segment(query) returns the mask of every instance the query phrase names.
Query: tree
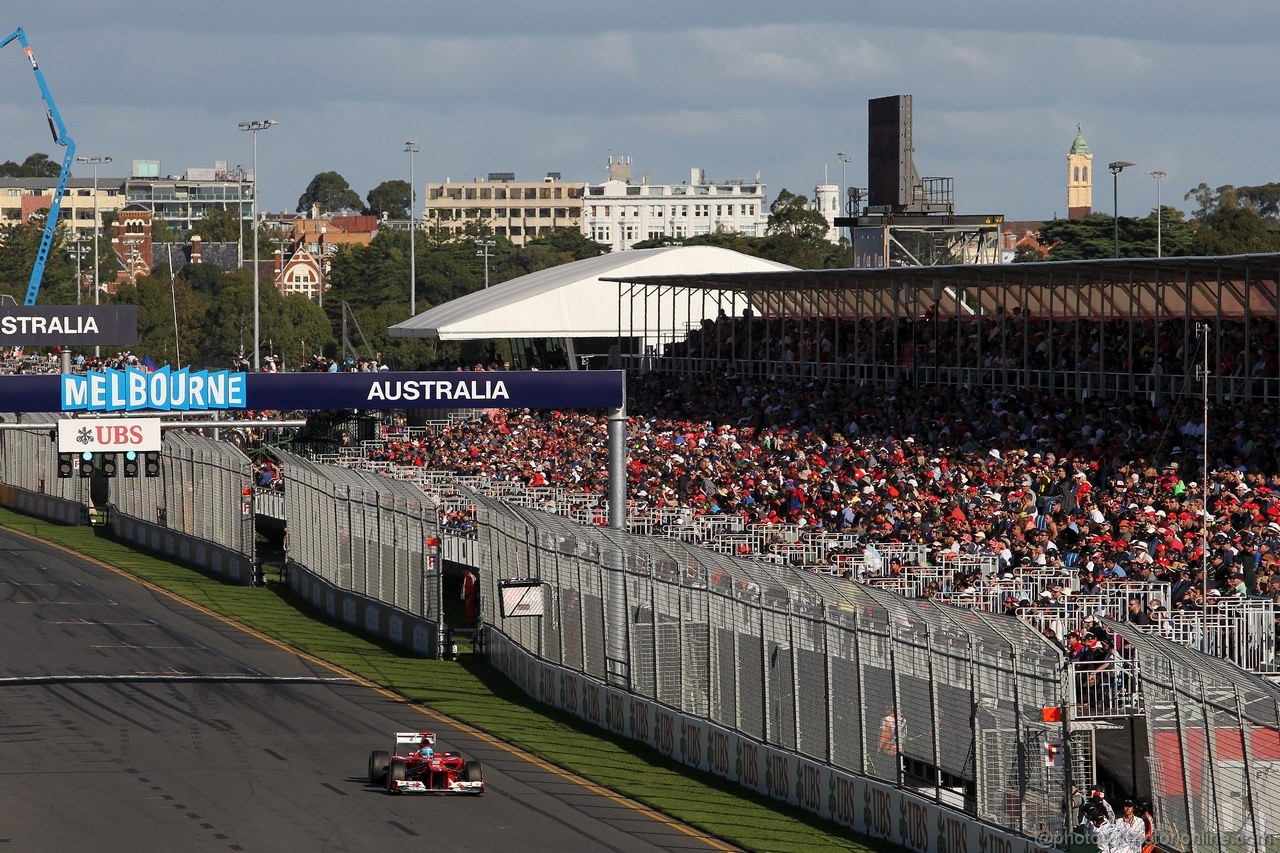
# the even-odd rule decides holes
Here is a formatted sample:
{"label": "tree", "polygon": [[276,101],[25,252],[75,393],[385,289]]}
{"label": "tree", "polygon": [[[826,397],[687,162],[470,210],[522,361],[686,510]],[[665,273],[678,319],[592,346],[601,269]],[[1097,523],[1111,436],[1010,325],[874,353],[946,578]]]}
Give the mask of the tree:
{"label": "tree", "polygon": [[756,253],[761,257],[805,269],[829,268],[852,265],[851,251],[847,245],[833,243],[827,240],[829,225],[825,217],[818,211],[811,209],[805,196],[792,193],[783,188],[771,206],[765,237],[754,244]]}
{"label": "tree", "polygon": [[794,194],[783,188],[771,205],[766,232],[769,236],[782,235],[809,240],[820,239],[824,241],[829,227],[827,220],[820,212],[810,208],[808,200],[804,195]]}
{"label": "tree", "polygon": [[1280,227],[1266,220],[1254,209],[1240,206],[1220,207],[1210,215],[1196,232],[1190,246],[1191,252],[1196,255],[1226,255],[1280,251]]}
{"label": "tree", "polygon": [[[207,302],[194,292],[185,280],[177,278],[171,282],[168,266],[156,266],[152,274],[138,277],[136,281],[123,283],[118,288],[113,301],[119,304],[131,304],[137,306],[138,339],[131,349],[139,355],[150,357],[159,364],[178,365],[178,340],[181,344],[181,364],[202,366],[206,363],[208,343]],[[177,320],[175,331],[175,300]]]}
{"label": "tree", "polygon": [[229,208],[207,207],[204,216],[195,225],[192,233],[201,237],[203,241],[211,243],[237,243],[241,238],[242,221],[235,210]]}
{"label": "tree", "polygon": [[[0,226],[0,293],[11,295],[19,304],[24,301],[43,232],[47,211],[37,211],[25,223],[8,223]],[[41,304],[75,304],[75,261],[66,248],[67,228],[61,224],[56,230],[43,273],[39,298]]]}
{"label": "tree", "polygon": [[388,218],[400,220],[409,219],[409,209],[411,205],[410,187],[407,181],[399,180],[389,180],[381,183],[369,192],[367,198],[368,204],[367,213],[380,217],[385,214]]}
{"label": "tree", "polygon": [[21,165],[8,160],[0,165],[0,177],[32,177],[55,178],[60,174],[61,166],[59,162],[51,160],[47,154],[37,152],[28,156]]}
{"label": "tree", "polygon": [[[1045,224],[1040,230],[1040,242],[1051,249],[1047,259],[1052,261],[1113,258],[1116,254],[1115,235],[1116,222],[1110,215],[1095,214],[1081,219],[1059,219]],[[1120,217],[1118,222],[1119,230],[1119,256],[1125,258],[1156,257],[1157,225],[1154,212],[1146,217]],[[1189,253],[1195,226],[1174,208],[1165,207],[1162,225],[1162,240],[1163,254],[1167,256],[1184,255]]]}
{"label": "tree", "polygon": [[318,205],[321,213],[363,209],[359,195],[352,189],[347,181],[337,171],[326,171],[315,175],[300,198],[296,209],[297,213],[309,213],[313,205]]}

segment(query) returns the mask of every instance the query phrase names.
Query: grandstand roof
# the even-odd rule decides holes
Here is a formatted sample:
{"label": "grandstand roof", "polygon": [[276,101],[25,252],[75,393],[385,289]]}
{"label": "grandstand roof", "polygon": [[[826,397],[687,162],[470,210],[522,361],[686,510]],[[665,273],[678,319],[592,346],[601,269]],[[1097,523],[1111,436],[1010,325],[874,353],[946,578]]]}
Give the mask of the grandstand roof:
{"label": "grandstand roof", "polygon": [[1280,317],[1280,253],[1225,256],[1094,260],[864,269],[805,270],[686,275],[616,275],[606,279],[622,284],[622,298],[643,299],[651,287],[713,292],[731,291],[749,300],[756,312],[768,316],[911,316],[935,309],[941,315],[992,314],[1018,309],[1033,316],[1144,318],[1251,316]]}
{"label": "grandstand roof", "polygon": [[[721,248],[698,246],[694,247],[668,247],[607,254],[535,272],[452,300],[388,328],[391,336],[457,340],[503,338],[594,337],[617,337],[620,326],[619,288],[610,277],[707,275],[712,274],[755,274],[795,270],[791,267]],[[661,328],[706,316],[698,305],[679,304],[673,317],[670,298],[653,311],[655,323],[661,315]],[[721,304],[720,299],[709,299],[705,306],[712,316]],[[625,325],[633,330],[637,326],[629,321]]]}

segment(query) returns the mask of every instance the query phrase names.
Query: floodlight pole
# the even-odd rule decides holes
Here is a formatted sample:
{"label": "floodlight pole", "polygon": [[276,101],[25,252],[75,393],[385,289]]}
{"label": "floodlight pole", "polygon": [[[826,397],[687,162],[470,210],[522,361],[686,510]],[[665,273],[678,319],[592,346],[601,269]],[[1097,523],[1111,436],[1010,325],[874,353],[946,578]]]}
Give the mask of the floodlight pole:
{"label": "floodlight pole", "polygon": [[[76,160],[93,166],[94,175],[93,196],[94,230],[94,241],[93,254],[94,266],[92,278],[94,290],[94,302],[95,306],[99,305],[99,259],[98,254],[99,232],[98,179],[98,168],[100,164],[108,164],[112,162],[112,156],[78,156]],[[95,358],[99,358],[101,354],[99,345],[95,345]]]}
{"label": "floodlight pole", "polygon": [[254,341],[253,368],[255,372],[260,371],[260,325],[259,270],[257,204],[259,189],[257,162],[257,132],[279,124],[276,119],[241,121],[237,127],[242,131],[248,131],[252,133],[253,183],[252,208],[253,212],[253,251],[254,255],[253,278],[254,316]]}
{"label": "floodlight pole", "polygon": [[496,245],[495,241],[488,239],[482,240],[478,239],[474,241],[475,245],[480,246],[481,250],[476,252],[476,255],[484,258],[484,289],[489,288],[489,269],[490,249]]}
{"label": "floodlight pole", "polygon": [[409,209],[410,251],[410,317],[416,316],[416,287],[415,212],[414,154],[421,150],[415,141],[407,141],[403,150],[409,154],[409,184],[410,188]]}
{"label": "floodlight pole", "polygon": [[1134,163],[1125,161],[1114,161],[1108,164],[1108,168],[1111,172],[1113,176],[1113,222],[1114,244],[1115,246],[1114,255],[1115,259],[1120,257],[1119,249],[1118,228],[1118,176],[1121,171],[1128,167],[1135,165]]}
{"label": "floodlight pole", "polygon": [[1155,170],[1147,173],[1156,180],[1157,188],[1157,206],[1156,210],[1157,222],[1157,258],[1162,258],[1162,215],[1161,184],[1162,180],[1167,176],[1167,172],[1162,170]]}

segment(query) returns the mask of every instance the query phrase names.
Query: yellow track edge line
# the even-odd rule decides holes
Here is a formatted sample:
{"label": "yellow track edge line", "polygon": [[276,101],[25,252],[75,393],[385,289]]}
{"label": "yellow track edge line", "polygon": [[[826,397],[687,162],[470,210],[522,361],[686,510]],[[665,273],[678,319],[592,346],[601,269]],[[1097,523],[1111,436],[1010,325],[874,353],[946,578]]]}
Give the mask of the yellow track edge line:
{"label": "yellow track edge line", "polygon": [[473,737],[587,790],[705,843],[715,850],[735,851],[739,849],[662,813],[649,806],[626,797],[557,766],[512,744],[412,700],[342,667],[266,634],[259,630],[179,595],[149,580],[87,554],[11,527],[3,527],[8,531],[47,545],[69,555],[89,562],[255,638],[347,678],[358,685],[408,707],[429,718],[452,726]]}

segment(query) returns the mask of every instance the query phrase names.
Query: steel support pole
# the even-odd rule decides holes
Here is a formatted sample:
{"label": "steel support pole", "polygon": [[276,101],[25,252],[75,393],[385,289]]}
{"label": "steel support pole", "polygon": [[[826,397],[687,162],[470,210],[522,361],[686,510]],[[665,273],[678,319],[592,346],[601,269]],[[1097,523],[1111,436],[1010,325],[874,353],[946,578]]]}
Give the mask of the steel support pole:
{"label": "steel support pole", "polygon": [[[627,621],[625,556],[617,549],[618,564],[604,567],[606,574],[606,652],[608,672],[618,686],[630,688],[629,660],[627,646]],[[608,527],[615,531],[625,531],[627,522],[626,503],[627,490],[626,475],[626,394],[624,373],[623,378],[623,405],[608,412],[609,481],[608,490]],[[623,661],[628,662],[625,671],[617,669]],[[654,621],[655,637],[657,624],[655,613]],[[615,549],[609,549],[608,553],[615,553]]]}

